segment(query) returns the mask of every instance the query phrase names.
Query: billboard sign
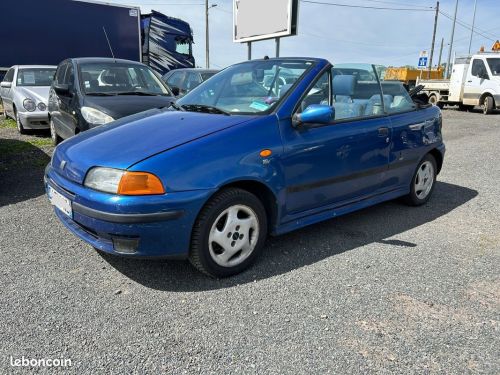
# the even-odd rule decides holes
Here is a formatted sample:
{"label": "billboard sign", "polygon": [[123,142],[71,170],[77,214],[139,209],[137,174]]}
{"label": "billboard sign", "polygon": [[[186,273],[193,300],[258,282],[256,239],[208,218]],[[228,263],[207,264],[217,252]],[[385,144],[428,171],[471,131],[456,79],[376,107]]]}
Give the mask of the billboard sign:
{"label": "billboard sign", "polygon": [[233,42],[248,42],[287,36],[296,35],[297,31],[298,7],[299,0],[233,0]]}

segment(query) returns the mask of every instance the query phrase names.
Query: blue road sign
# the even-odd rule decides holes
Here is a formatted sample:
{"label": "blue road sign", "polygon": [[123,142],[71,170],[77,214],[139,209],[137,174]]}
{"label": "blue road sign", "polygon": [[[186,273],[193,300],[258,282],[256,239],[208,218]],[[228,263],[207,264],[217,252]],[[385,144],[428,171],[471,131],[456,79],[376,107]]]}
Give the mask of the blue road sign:
{"label": "blue road sign", "polygon": [[418,66],[419,68],[423,67],[427,67],[428,57],[420,57],[418,62]]}

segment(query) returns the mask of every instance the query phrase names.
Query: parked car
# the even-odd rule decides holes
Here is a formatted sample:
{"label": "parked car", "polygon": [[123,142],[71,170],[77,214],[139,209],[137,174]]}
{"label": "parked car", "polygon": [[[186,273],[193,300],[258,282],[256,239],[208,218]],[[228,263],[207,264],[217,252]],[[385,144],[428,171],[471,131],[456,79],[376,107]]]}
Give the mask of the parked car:
{"label": "parked car", "polygon": [[55,66],[33,65],[28,66],[16,65],[9,69],[0,84],[0,100],[4,110],[3,117],[10,117],[16,120],[18,130],[21,134],[25,133],[27,129],[46,129],[49,127],[47,105],[50,85],[51,85],[56,68]]}
{"label": "parked car", "polygon": [[89,129],[112,121],[119,118],[154,108],[161,108],[169,105],[174,99],[172,93],[159,77],[148,67],[141,63],[125,60],[106,58],[75,58],[65,60],[58,65],[49,96],[49,120],[52,140],[55,145],[62,140]]}
{"label": "parked car", "polygon": [[[279,58],[244,62],[226,69],[165,109],[158,109],[123,119],[80,135],[58,146],[46,171],[46,189],[57,216],[69,230],[99,250],[115,255],[189,258],[193,265],[206,274],[217,277],[229,276],[247,268],[262,251],[267,234],[277,235],[402,196],[412,205],[423,205],[430,198],[443,162],[445,147],[441,136],[442,119],[440,109],[432,105],[415,103],[400,83],[380,83],[373,65],[331,65],[327,60],[304,58]],[[354,66],[371,74],[371,79],[359,81],[355,75],[334,73]],[[281,85],[279,75],[282,70],[292,71],[296,79],[293,84]],[[263,86],[264,79],[271,71],[276,74],[269,88]]]}
{"label": "parked car", "polygon": [[182,96],[186,94],[192,90],[203,82],[207,80],[218,72],[218,70],[214,70],[194,68],[184,68],[180,69],[172,70],[164,75],[163,75],[162,79],[166,82],[169,87],[176,96]]}

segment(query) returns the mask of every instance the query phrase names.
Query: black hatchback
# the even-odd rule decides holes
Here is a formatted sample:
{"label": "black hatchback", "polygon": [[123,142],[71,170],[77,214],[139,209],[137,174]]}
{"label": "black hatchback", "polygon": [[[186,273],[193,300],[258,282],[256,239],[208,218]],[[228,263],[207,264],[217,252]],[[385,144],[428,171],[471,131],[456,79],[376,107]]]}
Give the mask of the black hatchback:
{"label": "black hatchback", "polygon": [[171,91],[161,79],[148,67],[142,63],[126,60],[107,58],[74,58],[65,60],[59,64],[50,90],[48,105],[50,127],[52,140],[55,144],[78,133],[123,117],[154,108],[160,108],[168,106],[175,100]]}

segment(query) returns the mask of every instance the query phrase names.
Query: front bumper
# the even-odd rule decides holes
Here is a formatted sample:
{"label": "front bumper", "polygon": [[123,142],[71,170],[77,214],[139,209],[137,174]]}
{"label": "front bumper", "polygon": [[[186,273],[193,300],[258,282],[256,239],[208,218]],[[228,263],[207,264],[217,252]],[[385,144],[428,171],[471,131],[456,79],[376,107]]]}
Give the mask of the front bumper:
{"label": "front bumper", "polygon": [[33,112],[19,112],[19,116],[24,128],[29,129],[49,129],[48,111],[35,111]]}
{"label": "front bumper", "polygon": [[[53,170],[50,165],[46,168],[45,181],[45,187],[50,186],[65,197],[70,200],[73,212],[71,218],[55,207],[55,213],[64,225],[75,235],[99,250],[108,253],[118,255],[136,257],[186,258],[189,251],[192,227],[198,213],[208,198],[214,192],[210,190],[203,190],[169,193],[159,196],[121,196],[98,192],[90,189],[66,179]],[[121,250],[119,243],[132,243],[135,251],[126,253]]]}

